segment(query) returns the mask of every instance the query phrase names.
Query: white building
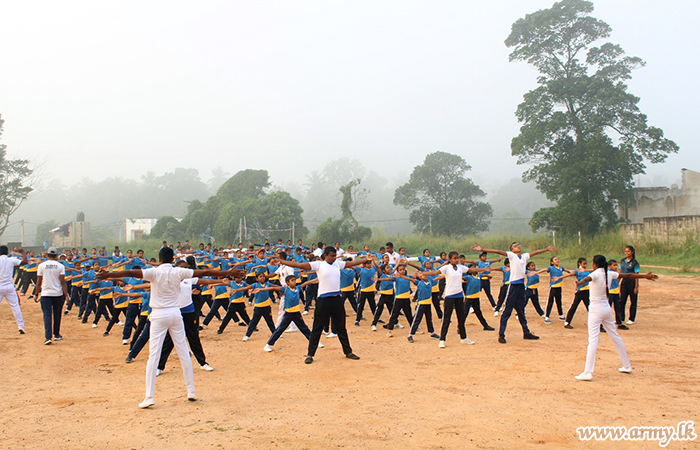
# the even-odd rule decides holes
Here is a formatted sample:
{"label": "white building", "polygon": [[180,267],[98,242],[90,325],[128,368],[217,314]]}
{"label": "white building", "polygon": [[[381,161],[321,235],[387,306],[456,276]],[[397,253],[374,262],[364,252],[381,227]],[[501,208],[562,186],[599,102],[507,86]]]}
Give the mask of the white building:
{"label": "white building", "polygon": [[158,219],[156,218],[127,218],[125,221],[125,238],[126,242],[131,242],[143,236],[150,234],[151,230],[155,225]]}

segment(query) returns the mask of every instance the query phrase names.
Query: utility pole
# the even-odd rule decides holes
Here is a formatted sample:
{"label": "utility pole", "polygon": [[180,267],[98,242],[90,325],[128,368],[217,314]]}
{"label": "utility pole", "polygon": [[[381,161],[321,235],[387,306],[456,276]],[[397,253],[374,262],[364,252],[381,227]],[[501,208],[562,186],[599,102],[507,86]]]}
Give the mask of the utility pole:
{"label": "utility pole", "polygon": [[429,216],[429,228],[430,234],[432,237],[433,232],[432,225],[432,213],[430,213]]}
{"label": "utility pole", "polygon": [[25,229],[24,224],[25,226],[24,220],[21,220],[20,239],[20,244],[23,248],[24,245],[25,237]]}

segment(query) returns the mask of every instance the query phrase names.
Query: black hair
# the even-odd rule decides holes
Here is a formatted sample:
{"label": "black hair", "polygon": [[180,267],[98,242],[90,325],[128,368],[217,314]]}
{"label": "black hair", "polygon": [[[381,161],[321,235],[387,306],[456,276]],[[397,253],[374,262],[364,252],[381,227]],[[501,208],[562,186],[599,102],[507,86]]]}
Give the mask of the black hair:
{"label": "black hair", "polygon": [[138,265],[136,265],[132,267],[134,268],[132,269],[142,269],[142,267]]}
{"label": "black hair", "polygon": [[448,259],[449,261],[452,257],[453,256],[459,256],[459,253],[455,251],[451,251],[448,255]]}
{"label": "black hair", "polygon": [[319,248],[322,248],[323,246],[323,242],[319,241],[317,244],[318,249]]}
{"label": "black hair", "polygon": [[595,264],[598,268],[602,268],[604,272],[605,281],[606,297],[608,294],[608,263],[604,255],[595,255],[593,258],[593,264]]}
{"label": "black hair", "polygon": [[510,263],[510,262],[509,258],[505,258],[504,261],[504,266],[509,265]]}
{"label": "black hair", "polygon": [[159,260],[163,263],[172,263],[174,256],[174,252],[172,251],[174,250],[169,247],[163,247],[159,252]]}
{"label": "black hair", "polygon": [[384,264],[379,267],[382,274],[385,274],[386,270],[387,267],[391,267],[387,264]]}
{"label": "black hair", "polygon": [[487,254],[489,253],[485,252],[482,251],[479,256],[481,257],[485,256],[489,255]]}
{"label": "black hair", "polygon": [[609,266],[614,263],[615,264],[619,263],[615,260],[613,259],[609,259],[611,260],[608,260],[608,266]]}
{"label": "black hair", "polygon": [[0,255],[7,255],[9,251],[7,246],[6,245],[2,245],[1,247],[0,245]]}
{"label": "black hair", "polygon": [[190,255],[188,256],[187,256],[185,260],[187,263],[189,268],[194,269],[197,267],[196,260],[194,256]]}
{"label": "black hair", "polygon": [[426,251],[429,251],[429,249],[427,248],[423,250],[422,254],[424,255]]}
{"label": "black hair", "polygon": [[528,261],[526,265],[526,270],[529,266],[530,268],[530,265],[535,265],[535,262],[533,261]]}
{"label": "black hair", "polygon": [[327,256],[331,254],[332,253],[337,253],[336,249],[334,247],[330,246],[326,246],[326,247],[324,250],[324,256]]}
{"label": "black hair", "polygon": [[625,245],[625,249],[629,249],[632,253],[632,258],[629,263],[631,265],[629,266],[634,266],[636,262],[636,252],[635,248],[631,245],[627,245],[626,247]]}
{"label": "black hair", "polygon": [[556,256],[552,256],[550,259],[550,266],[553,266],[554,265],[553,260]]}
{"label": "black hair", "polygon": [[287,275],[289,276],[285,277],[285,281],[288,283],[292,280],[296,280],[296,276],[294,275]]}
{"label": "black hair", "polygon": [[577,261],[577,265],[580,266],[581,266],[581,263],[585,261],[586,263],[587,261],[588,260],[584,257],[580,257]]}
{"label": "black hair", "polygon": [[391,246],[393,248],[394,246],[392,242],[387,242],[385,245],[386,247]]}
{"label": "black hair", "polygon": [[287,255],[286,252],[282,251],[278,254],[280,260],[285,260],[287,259]]}

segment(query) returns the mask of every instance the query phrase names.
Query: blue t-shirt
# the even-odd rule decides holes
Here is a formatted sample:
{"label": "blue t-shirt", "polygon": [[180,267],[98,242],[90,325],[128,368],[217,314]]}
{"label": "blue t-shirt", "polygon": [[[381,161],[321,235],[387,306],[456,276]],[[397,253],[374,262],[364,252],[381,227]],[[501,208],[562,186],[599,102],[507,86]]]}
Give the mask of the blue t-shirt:
{"label": "blue t-shirt", "polygon": [[552,265],[550,265],[547,269],[548,272],[550,276],[550,284],[549,282],[550,287],[556,286],[557,287],[561,286],[563,280],[553,281],[555,277],[561,277],[566,269],[562,266],[558,268]]}
{"label": "blue t-shirt", "polygon": [[503,274],[503,285],[508,284],[510,280],[510,272],[509,268],[505,266],[501,266],[499,269]]}
{"label": "blue t-shirt", "polygon": [[[584,279],[590,275],[590,272],[589,272],[585,270],[575,270],[574,272],[576,276],[577,282],[579,282]],[[584,290],[589,287],[589,283],[586,283],[580,286],[577,286],[577,291]]]}
{"label": "blue t-shirt", "polygon": [[355,272],[350,268],[341,270],[340,277],[340,286],[341,290],[348,288],[354,284],[355,278]]}
{"label": "blue t-shirt", "polygon": [[416,300],[418,302],[425,301],[432,298],[432,286],[430,282],[417,281],[419,282],[417,283]]}
{"label": "blue t-shirt", "polygon": [[364,268],[358,268],[360,288],[362,290],[370,287],[375,284],[372,278],[376,276],[377,272],[377,268],[373,266],[368,269],[363,267]]}
{"label": "blue t-shirt", "polygon": [[[479,260],[477,264],[477,267],[480,268],[490,268],[491,266],[491,261],[483,261]],[[484,271],[486,272],[481,272],[481,274],[480,278],[484,278],[485,275],[488,275],[492,272],[488,271]]]}
{"label": "blue t-shirt", "polygon": [[479,294],[481,290],[481,282],[479,277],[478,279],[478,275],[476,276],[469,274],[466,279],[467,283],[465,295],[467,297]]}
{"label": "blue t-shirt", "polygon": [[[254,303],[257,304],[264,303],[270,299],[270,291],[260,291],[254,294]],[[252,284],[252,289],[264,288],[268,288],[272,286],[268,281],[263,284],[257,282]]]}
{"label": "blue t-shirt", "polygon": [[[398,297],[410,292],[411,281],[397,276],[398,277],[394,277],[395,289],[395,296]],[[409,274],[407,277],[412,278]]]}
{"label": "blue t-shirt", "polygon": [[282,292],[284,295],[284,309],[289,309],[299,305],[300,303],[300,299],[299,288],[296,286],[294,290],[287,286],[282,287]]}

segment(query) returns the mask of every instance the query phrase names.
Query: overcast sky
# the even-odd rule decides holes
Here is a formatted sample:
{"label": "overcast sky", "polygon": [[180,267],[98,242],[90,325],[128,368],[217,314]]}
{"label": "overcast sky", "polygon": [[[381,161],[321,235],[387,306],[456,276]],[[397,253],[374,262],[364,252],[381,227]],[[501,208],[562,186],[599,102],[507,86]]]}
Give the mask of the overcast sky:
{"label": "overcast sky", "polygon": [[[473,167],[472,177],[484,184],[517,176],[525,169],[516,165],[509,146],[519,127],[513,113],[525,92],[535,87],[536,70],[523,63],[509,63],[505,40],[515,19],[552,5],[552,0],[444,1],[288,1],[119,2],[53,1],[3,1],[0,26],[0,113],[5,121],[3,140],[11,156],[45,162],[45,173],[69,185],[86,176],[96,179],[113,175],[137,178],[149,170],[161,173],[179,167],[195,167],[206,182],[213,166],[222,166],[231,174],[242,168],[266,168],[275,184],[303,180],[304,170],[321,168],[328,161],[345,156],[357,158],[392,181],[397,173],[407,174],[429,153],[438,150],[461,154]],[[700,169],[696,130],[700,92],[697,86],[700,3],[692,1],[608,0],[595,2],[594,16],[613,26],[612,42],[619,43],[628,54],[643,58],[648,65],[634,72],[630,85],[651,125],[661,127],[682,149],[663,166],[650,166],[642,185],[678,179],[681,167]]]}

